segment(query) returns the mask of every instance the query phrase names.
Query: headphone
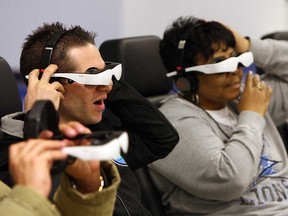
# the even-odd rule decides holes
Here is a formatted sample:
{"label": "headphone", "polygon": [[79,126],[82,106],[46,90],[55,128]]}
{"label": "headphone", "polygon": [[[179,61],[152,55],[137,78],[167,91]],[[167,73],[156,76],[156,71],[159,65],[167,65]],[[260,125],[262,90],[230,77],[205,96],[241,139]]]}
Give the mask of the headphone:
{"label": "headphone", "polygon": [[[43,51],[40,63],[40,71],[38,79],[41,79],[43,73],[45,69],[45,68],[49,66],[51,62],[54,49],[61,36],[66,32],[65,30],[61,30],[56,32],[46,41],[45,47]],[[50,83],[54,81],[57,81],[57,78],[50,78]],[[68,83],[71,84],[75,81],[68,79]]]}
{"label": "headphone", "polygon": [[[183,34],[178,43],[178,47],[176,57],[176,69],[177,75],[175,79],[175,83],[177,88],[181,93],[185,94],[189,93],[193,93],[197,90],[199,81],[196,75],[192,73],[186,73],[185,70],[183,63],[184,61],[184,51],[187,39],[191,30],[190,30]],[[195,27],[191,29],[194,31]]]}
{"label": "headphone", "polygon": [[44,70],[44,69],[50,65],[54,49],[59,39],[66,31],[62,30],[54,33],[47,41],[45,45],[45,47],[42,54],[40,65],[40,74],[41,76]]}

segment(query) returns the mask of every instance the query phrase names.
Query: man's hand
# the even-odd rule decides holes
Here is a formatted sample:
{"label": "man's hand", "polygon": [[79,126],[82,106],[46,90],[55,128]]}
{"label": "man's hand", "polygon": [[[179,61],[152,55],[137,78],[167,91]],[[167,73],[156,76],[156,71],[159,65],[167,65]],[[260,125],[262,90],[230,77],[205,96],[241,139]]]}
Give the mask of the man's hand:
{"label": "man's hand", "polygon": [[[66,173],[73,178],[75,183],[77,187],[77,190],[84,194],[96,191],[99,189],[101,183],[100,178],[100,161],[96,160],[90,161],[84,161],[77,158],[73,163],[66,168]],[[72,138],[80,134],[86,134],[92,132],[87,128],[81,124],[77,122],[70,122],[67,124],[60,124],[59,128],[62,134],[70,138]],[[80,141],[74,141],[70,140],[68,145],[74,145],[72,146],[81,145],[88,145],[91,143],[87,140]],[[47,138],[52,137],[52,133],[48,131],[44,131],[40,136],[43,138]]]}
{"label": "man's hand", "polygon": [[[66,173],[71,176],[74,180],[77,187],[77,190],[84,194],[96,191],[99,189],[101,183],[100,178],[100,161],[96,160],[88,161],[84,161],[76,158],[75,162],[70,165],[66,168]],[[78,134],[85,133],[91,133],[91,131],[80,124],[75,122],[70,122],[69,126],[73,127],[75,131],[74,132],[70,131],[70,137],[72,137]],[[65,133],[67,137],[69,131],[67,127],[62,125],[60,125],[60,131],[64,132]],[[86,141],[87,142],[83,141],[84,142],[75,142],[71,144],[73,145],[89,145],[90,143]]]}
{"label": "man's hand", "polygon": [[65,92],[64,88],[59,82],[55,82],[49,83],[49,81],[53,73],[58,69],[57,65],[50,64],[45,70],[40,80],[38,79],[39,73],[40,73],[38,69],[36,69],[29,73],[29,78],[28,82],[27,93],[25,97],[24,108],[25,112],[29,111],[37,100],[51,100],[54,105],[56,110],[58,110],[60,102],[60,100],[64,98],[63,94]]}
{"label": "man's hand", "polygon": [[43,195],[44,197],[48,197],[51,190],[52,184],[51,180],[50,171],[53,161],[58,160],[64,160],[67,156],[62,150],[63,147],[67,145],[66,141],[57,141],[38,139],[32,139],[25,142],[21,142],[16,144],[11,145],[9,149],[9,169],[12,176],[16,184],[26,186],[31,188]]}

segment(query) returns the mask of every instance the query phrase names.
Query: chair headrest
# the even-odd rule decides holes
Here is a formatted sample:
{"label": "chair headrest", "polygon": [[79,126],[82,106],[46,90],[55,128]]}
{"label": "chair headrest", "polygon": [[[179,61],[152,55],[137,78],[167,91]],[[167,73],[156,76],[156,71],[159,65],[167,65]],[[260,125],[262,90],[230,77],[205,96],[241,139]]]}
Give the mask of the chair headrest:
{"label": "chair headrest", "polygon": [[8,114],[22,110],[22,103],[16,80],[11,68],[7,62],[4,58],[0,57],[0,72],[1,76],[0,81],[0,118]]}
{"label": "chair headrest", "polygon": [[261,37],[261,39],[272,38],[270,39],[283,40],[288,40],[288,31],[278,31],[280,32],[275,32],[267,34]]}
{"label": "chair headrest", "polygon": [[106,41],[102,43],[99,49],[102,56],[104,60],[109,61],[113,61],[122,63],[122,80],[134,87],[136,90],[146,97],[164,94],[167,94],[172,87],[172,80],[169,80],[166,76],[167,72],[161,60],[159,52],[159,46],[160,38],[154,35],[145,36],[124,38],[111,40]]}

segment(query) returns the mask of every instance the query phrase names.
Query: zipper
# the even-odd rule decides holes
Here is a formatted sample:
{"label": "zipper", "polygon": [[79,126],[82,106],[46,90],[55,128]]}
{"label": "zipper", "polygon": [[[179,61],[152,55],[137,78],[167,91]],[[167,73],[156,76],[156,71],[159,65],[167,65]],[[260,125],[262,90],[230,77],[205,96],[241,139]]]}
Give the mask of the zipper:
{"label": "zipper", "polygon": [[116,197],[119,199],[125,210],[128,216],[131,216],[124,202],[121,197],[120,197],[118,193],[116,193]]}

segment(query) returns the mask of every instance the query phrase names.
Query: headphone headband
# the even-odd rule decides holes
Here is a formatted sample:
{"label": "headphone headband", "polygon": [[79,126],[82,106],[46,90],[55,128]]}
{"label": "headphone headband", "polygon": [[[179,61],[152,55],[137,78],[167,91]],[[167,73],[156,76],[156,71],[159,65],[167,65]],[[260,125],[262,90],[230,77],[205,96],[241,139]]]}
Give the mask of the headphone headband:
{"label": "headphone headband", "polygon": [[190,32],[191,31],[187,31],[185,34],[184,33],[178,43],[177,55],[176,62],[176,70],[178,75],[180,76],[184,76],[185,72],[184,68],[183,67],[184,52],[185,44],[186,46],[186,41]]}
{"label": "headphone headband", "polygon": [[42,71],[47,67],[48,67],[51,62],[53,51],[59,39],[66,31],[62,30],[61,31],[55,32],[47,41],[45,45],[45,47],[42,54],[40,65],[40,70]]}
{"label": "headphone headband", "polygon": [[[197,22],[199,23],[194,23],[194,25],[191,29],[187,30],[182,34],[178,43],[177,55],[176,60],[176,71],[178,76],[185,76],[185,69],[183,65],[184,61],[184,51],[187,39],[188,39],[189,34],[199,26],[203,24],[202,22]],[[196,22],[199,20],[195,21]]]}
{"label": "headphone headband", "polygon": [[[185,95],[190,92],[194,92],[197,90],[198,86],[198,78],[193,74],[186,74],[186,72],[183,64],[184,62],[184,51],[187,39],[188,39],[189,34],[202,23],[195,23],[194,27],[191,27],[193,28],[187,30],[182,34],[178,43],[178,47],[176,55],[177,55],[176,60],[176,71],[171,73],[178,76],[175,77],[177,77],[175,81],[177,89]],[[169,75],[170,77],[171,72],[166,75],[168,76]]]}

